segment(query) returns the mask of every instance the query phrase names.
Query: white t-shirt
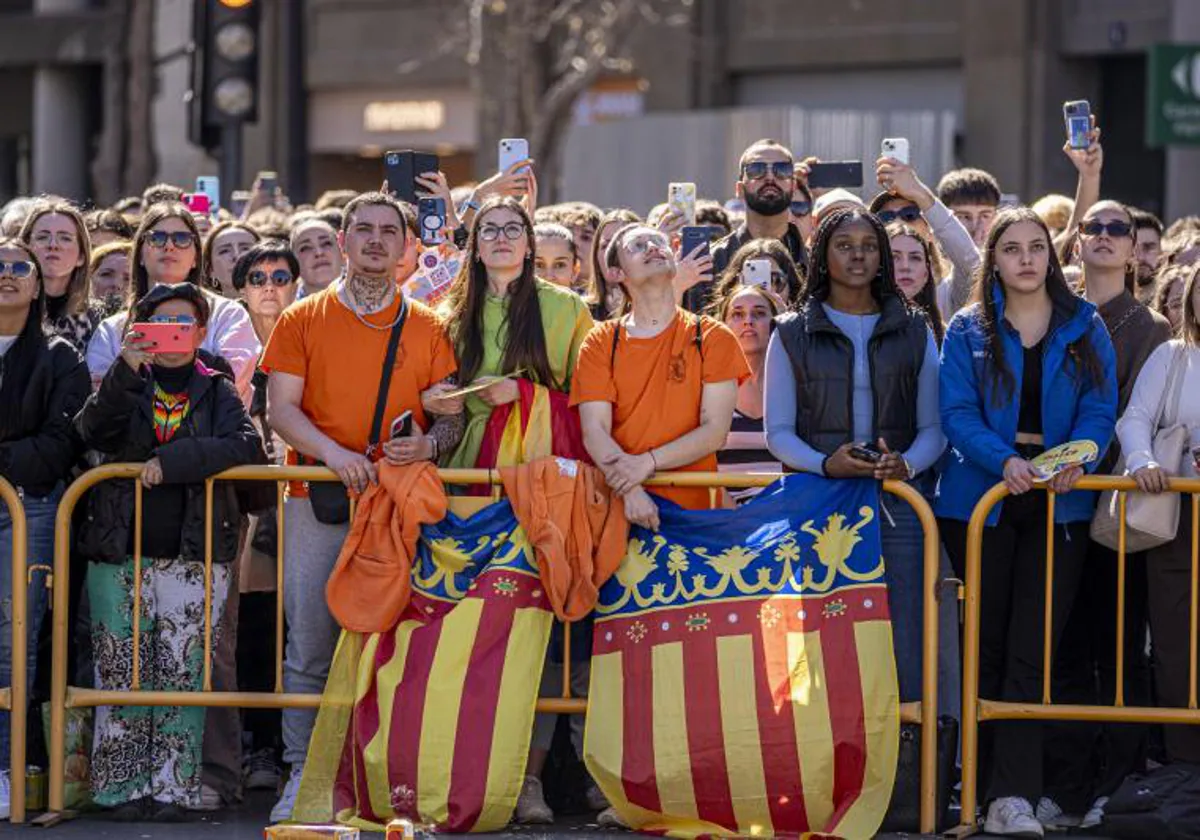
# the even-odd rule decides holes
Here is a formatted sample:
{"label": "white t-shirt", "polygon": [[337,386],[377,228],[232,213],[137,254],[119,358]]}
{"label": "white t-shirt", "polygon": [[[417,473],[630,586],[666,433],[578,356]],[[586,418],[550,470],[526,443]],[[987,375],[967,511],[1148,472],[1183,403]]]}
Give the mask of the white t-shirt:
{"label": "white t-shirt", "polygon": [[0,357],[3,357],[19,336],[0,336]]}

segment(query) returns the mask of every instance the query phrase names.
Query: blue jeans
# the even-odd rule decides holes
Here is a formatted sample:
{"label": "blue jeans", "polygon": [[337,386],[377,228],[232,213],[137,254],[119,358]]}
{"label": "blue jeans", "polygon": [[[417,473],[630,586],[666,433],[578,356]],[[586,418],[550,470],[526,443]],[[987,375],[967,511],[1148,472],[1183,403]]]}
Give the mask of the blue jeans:
{"label": "blue jeans", "polygon": [[886,565],[889,605],[893,628],[893,642],[901,702],[919,701],[922,697],[922,677],[924,582],[923,554],[924,533],[916,513],[907,502],[884,492],[881,499],[880,522],[883,554]]}
{"label": "blue jeans", "polygon": [[[0,502],[0,687],[11,686],[12,638],[12,577],[13,541],[11,517],[7,507]],[[48,497],[34,497],[26,493],[22,499],[27,521],[27,565],[53,566],[55,518],[63,489],[60,484]],[[39,631],[48,604],[47,569],[36,569],[27,579],[26,686],[34,682]],[[4,711],[0,713],[0,770],[9,767],[10,746],[9,713]]]}

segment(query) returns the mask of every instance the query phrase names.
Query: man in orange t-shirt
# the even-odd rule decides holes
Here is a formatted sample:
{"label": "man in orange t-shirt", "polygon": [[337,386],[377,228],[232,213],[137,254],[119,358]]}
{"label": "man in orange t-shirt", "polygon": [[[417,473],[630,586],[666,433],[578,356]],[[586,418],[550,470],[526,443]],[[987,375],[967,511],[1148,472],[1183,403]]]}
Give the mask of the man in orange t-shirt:
{"label": "man in orange t-shirt", "polygon": [[[658,528],[658,507],[641,485],[656,472],[676,470],[717,471],[716,452],[726,443],[739,385],[751,372],[735,335],[723,324],[704,316],[695,316],[678,307],[673,282],[677,266],[667,238],[657,230],[641,225],[630,225],[617,232],[604,258],[632,305],[629,315],[595,325],[581,346],[570,401],[579,406],[586,448],[612,488],[624,498],[628,519],[645,527]],[[708,488],[662,488],[655,491],[687,508],[702,509],[711,506]]]}
{"label": "man in orange t-shirt", "polygon": [[[400,204],[383,193],[367,193],[348,203],[338,241],[345,258],[344,274],[326,288],[307,297],[284,312],[270,337],[261,365],[268,373],[268,421],[289,446],[289,463],[297,463],[297,453],[322,462],[335,471],[347,487],[360,492],[377,480],[376,466],[367,449],[392,328],[407,307],[392,369],[381,423],[379,455],[396,465],[435,459],[458,445],[464,426],[460,403],[443,399],[437,407],[456,413],[427,417],[421,394],[445,389],[456,368],[455,353],[436,314],[420,303],[403,300],[393,273],[403,254],[408,233]],[[288,627],[284,666],[284,690],[289,693],[322,693],[339,632],[325,602],[325,587],[350,526],[318,521],[302,484],[292,487],[285,504],[284,606]],[[315,718],[314,710],[283,710],[284,761],[292,765],[291,776],[272,814],[272,823],[290,819]],[[408,410],[412,415],[412,436],[391,438],[391,424]]]}

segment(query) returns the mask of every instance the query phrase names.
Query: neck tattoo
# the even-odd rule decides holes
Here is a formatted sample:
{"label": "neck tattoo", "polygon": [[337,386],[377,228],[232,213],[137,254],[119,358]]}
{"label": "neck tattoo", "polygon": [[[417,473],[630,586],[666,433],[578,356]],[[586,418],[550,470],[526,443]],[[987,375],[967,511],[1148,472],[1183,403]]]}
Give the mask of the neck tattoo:
{"label": "neck tattoo", "polygon": [[347,285],[356,311],[361,314],[372,314],[378,312],[391,303],[395,285],[388,276],[373,276],[351,273]]}

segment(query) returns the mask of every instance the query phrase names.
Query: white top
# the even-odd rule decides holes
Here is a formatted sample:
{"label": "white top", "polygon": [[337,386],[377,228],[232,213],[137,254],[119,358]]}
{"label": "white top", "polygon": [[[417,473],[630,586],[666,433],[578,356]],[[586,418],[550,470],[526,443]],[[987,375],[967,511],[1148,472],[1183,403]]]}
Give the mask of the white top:
{"label": "white top", "polygon": [[[211,310],[206,336],[200,348],[225,359],[233,370],[238,393],[248,407],[252,393],[252,377],[262,349],[247,311],[240,303],[204,291]],[[87,348],[86,360],[94,385],[98,385],[120,353],[127,313],[119,313],[102,321],[96,330]]]}
{"label": "white top", "polygon": [[0,336],[0,357],[3,357],[19,336]]}
{"label": "white top", "polygon": [[[1154,463],[1152,453],[1152,444],[1155,433],[1155,417],[1166,387],[1172,358],[1182,342],[1177,339],[1161,345],[1151,354],[1138,375],[1128,407],[1115,428],[1126,459],[1126,468],[1131,473]],[[1193,478],[1196,474],[1191,449],[1200,446],[1200,347],[1187,346],[1184,353],[1178,417],[1168,416],[1171,395],[1167,393],[1162,426],[1168,426],[1182,423],[1188,427],[1189,441],[1180,464],[1159,464],[1169,474]]]}

